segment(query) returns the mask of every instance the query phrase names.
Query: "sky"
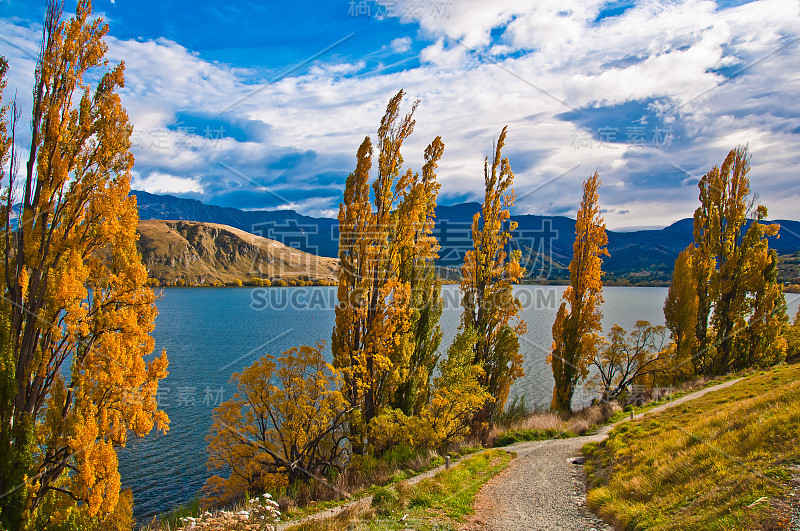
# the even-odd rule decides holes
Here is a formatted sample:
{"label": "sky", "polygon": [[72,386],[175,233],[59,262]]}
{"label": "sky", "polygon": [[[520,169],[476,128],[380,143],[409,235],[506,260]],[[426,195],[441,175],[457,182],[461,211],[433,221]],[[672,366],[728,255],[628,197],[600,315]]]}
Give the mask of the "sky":
{"label": "sky", "polygon": [[[514,214],[574,215],[580,203],[582,181],[597,170],[603,181],[599,196],[609,229],[662,227],[694,213],[699,179],[735,147],[748,144],[751,155],[751,186],[774,219],[800,219],[800,3],[796,0],[718,1],[680,0],[609,1],[581,0],[311,0],[288,2],[103,0],[94,3],[94,12],[109,24],[107,57],[112,65],[125,60],[126,86],[120,93],[133,125],[133,188],[244,209],[293,209],[312,216],[336,216],[347,174],[354,169],[356,150],[367,134],[374,138],[389,97],[405,89],[405,110],[418,98],[415,132],[404,146],[405,165],[419,171],[425,146],[440,134],[446,147],[439,169],[440,205],[483,199],[483,159],[506,124],[509,130],[505,151],[516,176]],[[23,108],[28,110],[44,1],[0,0],[0,53],[10,61],[5,103],[15,95]],[[30,136],[19,134],[21,150]],[[75,3],[67,0],[65,11],[74,11]]]}

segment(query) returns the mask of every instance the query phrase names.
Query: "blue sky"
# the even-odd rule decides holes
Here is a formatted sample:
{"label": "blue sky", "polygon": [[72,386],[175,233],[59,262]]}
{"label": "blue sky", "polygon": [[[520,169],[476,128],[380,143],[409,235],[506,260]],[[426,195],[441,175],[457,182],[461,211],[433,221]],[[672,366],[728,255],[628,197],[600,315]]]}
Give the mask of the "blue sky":
{"label": "blue sky", "polygon": [[[775,218],[798,218],[800,145],[800,4],[795,0],[719,1],[684,0],[628,2],[532,0],[339,0],[292,2],[128,1],[96,2],[93,7],[110,25],[108,57],[113,63],[125,59],[127,84],[121,95],[134,125],[134,187],[246,209],[292,208],[310,215],[335,215],[345,178],[354,165],[356,149],[365,136],[374,134],[388,99],[401,88],[420,101],[415,132],[405,150],[406,164],[419,169],[425,144],[439,134],[447,145],[439,173],[443,205],[482,198],[482,159],[505,124],[510,125],[506,153],[516,174],[517,213],[574,215],[580,199],[580,182],[597,169],[604,181],[600,194],[609,228],[663,226],[694,212],[698,179],[737,145],[748,143],[752,153],[752,185]],[[15,93],[23,106],[27,105],[44,2],[0,0],[0,53],[11,60],[7,98]]]}

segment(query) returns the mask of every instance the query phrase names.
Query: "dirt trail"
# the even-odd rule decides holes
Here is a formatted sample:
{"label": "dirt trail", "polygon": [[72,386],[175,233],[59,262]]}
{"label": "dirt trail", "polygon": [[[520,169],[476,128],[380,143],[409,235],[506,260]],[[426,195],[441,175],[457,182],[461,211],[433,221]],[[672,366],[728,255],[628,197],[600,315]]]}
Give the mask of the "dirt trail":
{"label": "dirt trail", "polygon": [[[606,426],[593,435],[572,438],[519,443],[506,448],[519,454],[506,470],[488,482],[477,495],[475,506],[476,512],[463,529],[470,531],[536,531],[540,530],[589,531],[612,531],[611,527],[593,515],[586,505],[586,494],[582,460],[577,458],[581,447],[588,442],[604,440],[614,426]],[[700,397],[706,394],[736,384],[737,379],[693,393],[635,416],[637,418],[662,411]]]}
{"label": "dirt trail", "polygon": [[[580,459],[576,461],[581,447],[589,441],[602,441],[615,425],[607,426],[589,436],[520,443],[507,447],[509,451],[517,452],[517,456],[506,470],[488,482],[481,490],[476,498],[476,513],[462,529],[466,531],[534,531],[543,530],[584,531],[613,531],[610,527],[593,515],[586,506],[586,494],[582,463]],[[349,507],[369,507],[373,496],[366,497],[296,520],[284,522],[277,526],[279,531],[303,522],[332,518]],[[737,379],[693,393],[635,416],[637,418],[663,410],[737,383]],[[441,466],[405,480],[405,485],[412,485],[439,472],[445,466]]]}

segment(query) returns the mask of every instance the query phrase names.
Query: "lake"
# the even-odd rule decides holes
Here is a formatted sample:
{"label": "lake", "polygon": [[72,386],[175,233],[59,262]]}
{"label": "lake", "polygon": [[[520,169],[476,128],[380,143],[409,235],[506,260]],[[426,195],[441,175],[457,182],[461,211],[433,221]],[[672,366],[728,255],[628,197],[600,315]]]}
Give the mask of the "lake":
{"label": "lake", "polygon": [[[211,414],[214,407],[234,394],[235,390],[229,381],[230,375],[249,365],[265,353],[277,354],[294,346],[324,341],[329,344],[334,321],[335,287],[289,288],[167,288],[158,304],[159,312],[154,333],[157,353],[166,348],[169,360],[169,376],[161,383],[158,401],[171,419],[170,431],[162,435],[154,433],[143,439],[130,439],[127,447],[118,451],[123,485],[133,489],[135,504],[134,515],[140,521],[194,499],[210,473],[206,470],[205,438],[211,425]],[[525,306],[522,315],[528,326],[528,333],[520,339],[525,375],[512,387],[511,396],[524,396],[529,405],[549,406],[553,385],[551,370],[545,360],[552,342],[551,329],[564,288],[555,286],[516,286],[515,293]],[[643,319],[655,324],[663,324],[662,308],[667,288],[606,287],[604,291],[603,326],[606,334],[615,322],[628,329],[638,320]],[[444,286],[445,309],[441,321],[443,330],[442,351],[451,343],[460,321],[458,286]],[[790,317],[798,308],[798,295],[786,294]],[[590,397],[577,396],[575,404],[586,403]]]}

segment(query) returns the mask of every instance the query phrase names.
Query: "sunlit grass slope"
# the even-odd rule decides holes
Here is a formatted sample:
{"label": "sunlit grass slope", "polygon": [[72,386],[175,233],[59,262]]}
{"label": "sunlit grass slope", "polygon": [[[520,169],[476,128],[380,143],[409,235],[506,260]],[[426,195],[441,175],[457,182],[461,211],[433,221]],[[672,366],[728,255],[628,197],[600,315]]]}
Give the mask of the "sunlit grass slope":
{"label": "sunlit grass slope", "polygon": [[797,508],[790,505],[800,494],[796,489],[800,456],[800,365],[780,367],[751,376],[732,386],[643,419],[624,423],[616,428],[604,442],[587,444],[584,448],[589,478],[588,502],[591,508],[620,529],[701,530],[746,529],[785,529]]}

